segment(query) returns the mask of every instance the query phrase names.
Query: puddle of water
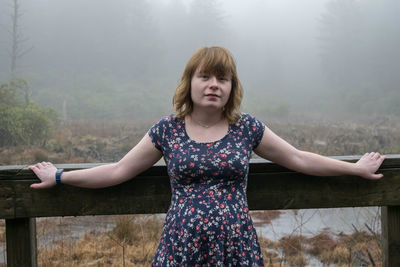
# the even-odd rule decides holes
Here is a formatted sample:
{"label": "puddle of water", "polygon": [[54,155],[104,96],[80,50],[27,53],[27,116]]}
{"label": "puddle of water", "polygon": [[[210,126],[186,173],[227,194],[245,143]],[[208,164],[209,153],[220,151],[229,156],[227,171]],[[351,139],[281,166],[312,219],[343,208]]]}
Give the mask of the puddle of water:
{"label": "puddle of water", "polygon": [[274,241],[278,241],[282,237],[290,235],[302,235],[308,237],[316,235],[322,232],[326,232],[335,235],[341,233],[348,234],[353,233],[356,229],[359,231],[368,231],[366,225],[375,231],[379,233],[381,228],[380,223],[380,211],[378,207],[371,207],[361,208],[356,208],[321,209],[295,210],[291,210],[283,211],[281,215],[270,223],[256,228],[259,235]]}
{"label": "puddle of water", "polygon": [[[281,238],[290,235],[301,235],[310,237],[322,232],[328,232],[333,236],[340,233],[351,234],[355,229],[367,231],[366,223],[372,229],[380,234],[380,211],[378,207],[373,207],[361,208],[322,209],[294,210],[282,211],[281,215],[270,223],[255,227],[258,235],[265,237],[273,241],[277,241]],[[84,216],[80,217],[44,218],[37,218],[37,224],[44,224],[41,233],[38,226],[38,246],[51,246],[56,244],[60,241],[69,240],[78,240],[86,233],[92,231],[99,233],[103,233],[112,230],[115,225],[115,216]],[[0,263],[4,263],[6,253],[5,248],[5,244],[0,244]],[[310,266],[319,266],[318,263],[310,259]],[[165,214],[158,214],[154,216],[164,220]],[[257,218],[253,220],[257,223]]]}

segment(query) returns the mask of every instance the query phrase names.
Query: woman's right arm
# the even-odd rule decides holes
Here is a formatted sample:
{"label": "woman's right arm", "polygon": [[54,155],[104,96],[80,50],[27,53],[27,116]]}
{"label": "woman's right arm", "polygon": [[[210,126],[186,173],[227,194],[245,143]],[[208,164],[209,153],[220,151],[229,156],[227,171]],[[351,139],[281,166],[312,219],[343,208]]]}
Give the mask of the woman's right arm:
{"label": "woman's right arm", "polygon": [[[61,183],[80,187],[93,188],[101,188],[116,185],[126,181],[134,177],[152,166],[162,157],[162,153],[153,144],[148,134],[146,134],[138,144],[122,158],[119,162],[87,169],[65,172],[61,176]],[[53,187],[56,184],[55,175],[57,169],[52,163],[42,162],[28,167],[38,176],[38,178],[42,181],[39,183],[32,184],[31,187],[36,189]]]}

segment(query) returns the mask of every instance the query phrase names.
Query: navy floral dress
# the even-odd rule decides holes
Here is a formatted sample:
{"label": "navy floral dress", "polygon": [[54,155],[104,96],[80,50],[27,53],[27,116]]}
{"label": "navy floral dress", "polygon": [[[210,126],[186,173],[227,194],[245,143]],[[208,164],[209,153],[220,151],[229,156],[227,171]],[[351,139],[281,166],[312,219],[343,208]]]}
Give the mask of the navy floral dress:
{"label": "navy floral dress", "polygon": [[247,114],[242,114],[241,118],[234,124],[230,125],[227,134],[220,140],[208,143],[200,143],[190,139],[186,132],[184,120],[174,119],[172,115],[164,118],[154,125],[148,132],[156,148],[162,152],[166,163],[171,185],[172,195],[171,204],[167,214],[160,243],[153,262],[153,266],[263,266],[263,260],[255,229],[250,216],[247,201],[246,192],[250,158],[252,151],[260,142],[265,128],[262,122]]}

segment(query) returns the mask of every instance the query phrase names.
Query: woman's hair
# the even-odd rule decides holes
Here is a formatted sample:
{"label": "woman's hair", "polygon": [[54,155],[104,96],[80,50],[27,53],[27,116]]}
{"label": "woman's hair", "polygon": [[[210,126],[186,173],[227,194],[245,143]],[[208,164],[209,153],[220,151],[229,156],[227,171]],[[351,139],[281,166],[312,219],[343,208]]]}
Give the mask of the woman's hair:
{"label": "woman's hair", "polygon": [[223,116],[231,123],[235,123],[239,118],[241,116],[240,107],[243,95],[243,89],[237,74],[236,67],[233,57],[227,49],[222,47],[215,46],[213,47],[203,47],[196,51],[189,60],[184,70],[179,84],[173,97],[173,104],[176,112],[175,117],[181,119],[190,114],[193,110],[193,103],[191,97],[191,81],[194,74],[199,67],[201,68],[201,72],[212,74],[218,76],[232,75],[232,87],[228,101],[223,110]]}

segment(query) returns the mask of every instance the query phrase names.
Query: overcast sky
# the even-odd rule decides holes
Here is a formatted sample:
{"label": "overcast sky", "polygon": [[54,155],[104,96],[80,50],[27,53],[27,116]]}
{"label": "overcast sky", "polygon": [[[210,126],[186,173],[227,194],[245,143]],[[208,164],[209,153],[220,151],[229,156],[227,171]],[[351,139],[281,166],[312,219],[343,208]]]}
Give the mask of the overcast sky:
{"label": "overcast sky", "polygon": [[[322,112],[325,107],[335,107],[336,103],[346,105],[338,110],[362,110],[378,100],[377,106],[391,107],[397,97],[399,81],[395,78],[400,62],[398,50],[400,43],[400,1],[394,0],[300,0],[161,0],[157,1],[133,0],[19,0],[21,12],[19,32],[26,41],[19,44],[22,51],[34,48],[18,60],[16,75],[28,80],[33,90],[33,98],[43,104],[52,103],[61,98],[72,106],[70,112],[91,107],[94,116],[102,109],[102,114],[124,114],[133,108],[129,105],[123,110],[116,104],[127,99],[137,99],[138,103],[133,104],[143,113],[165,113],[171,105],[163,99],[171,97],[187,60],[194,51],[202,46],[221,45],[232,51],[237,63],[240,77],[245,88],[244,106],[254,112],[265,113],[285,110],[297,113],[300,109]],[[9,33],[11,29],[12,0],[0,0],[0,81],[9,78],[11,39]],[[144,104],[142,97],[158,104],[154,107]],[[386,112],[400,112],[393,108],[382,108]],[[384,95],[378,90],[386,90]],[[106,104],[103,99],[110,99]]]}

